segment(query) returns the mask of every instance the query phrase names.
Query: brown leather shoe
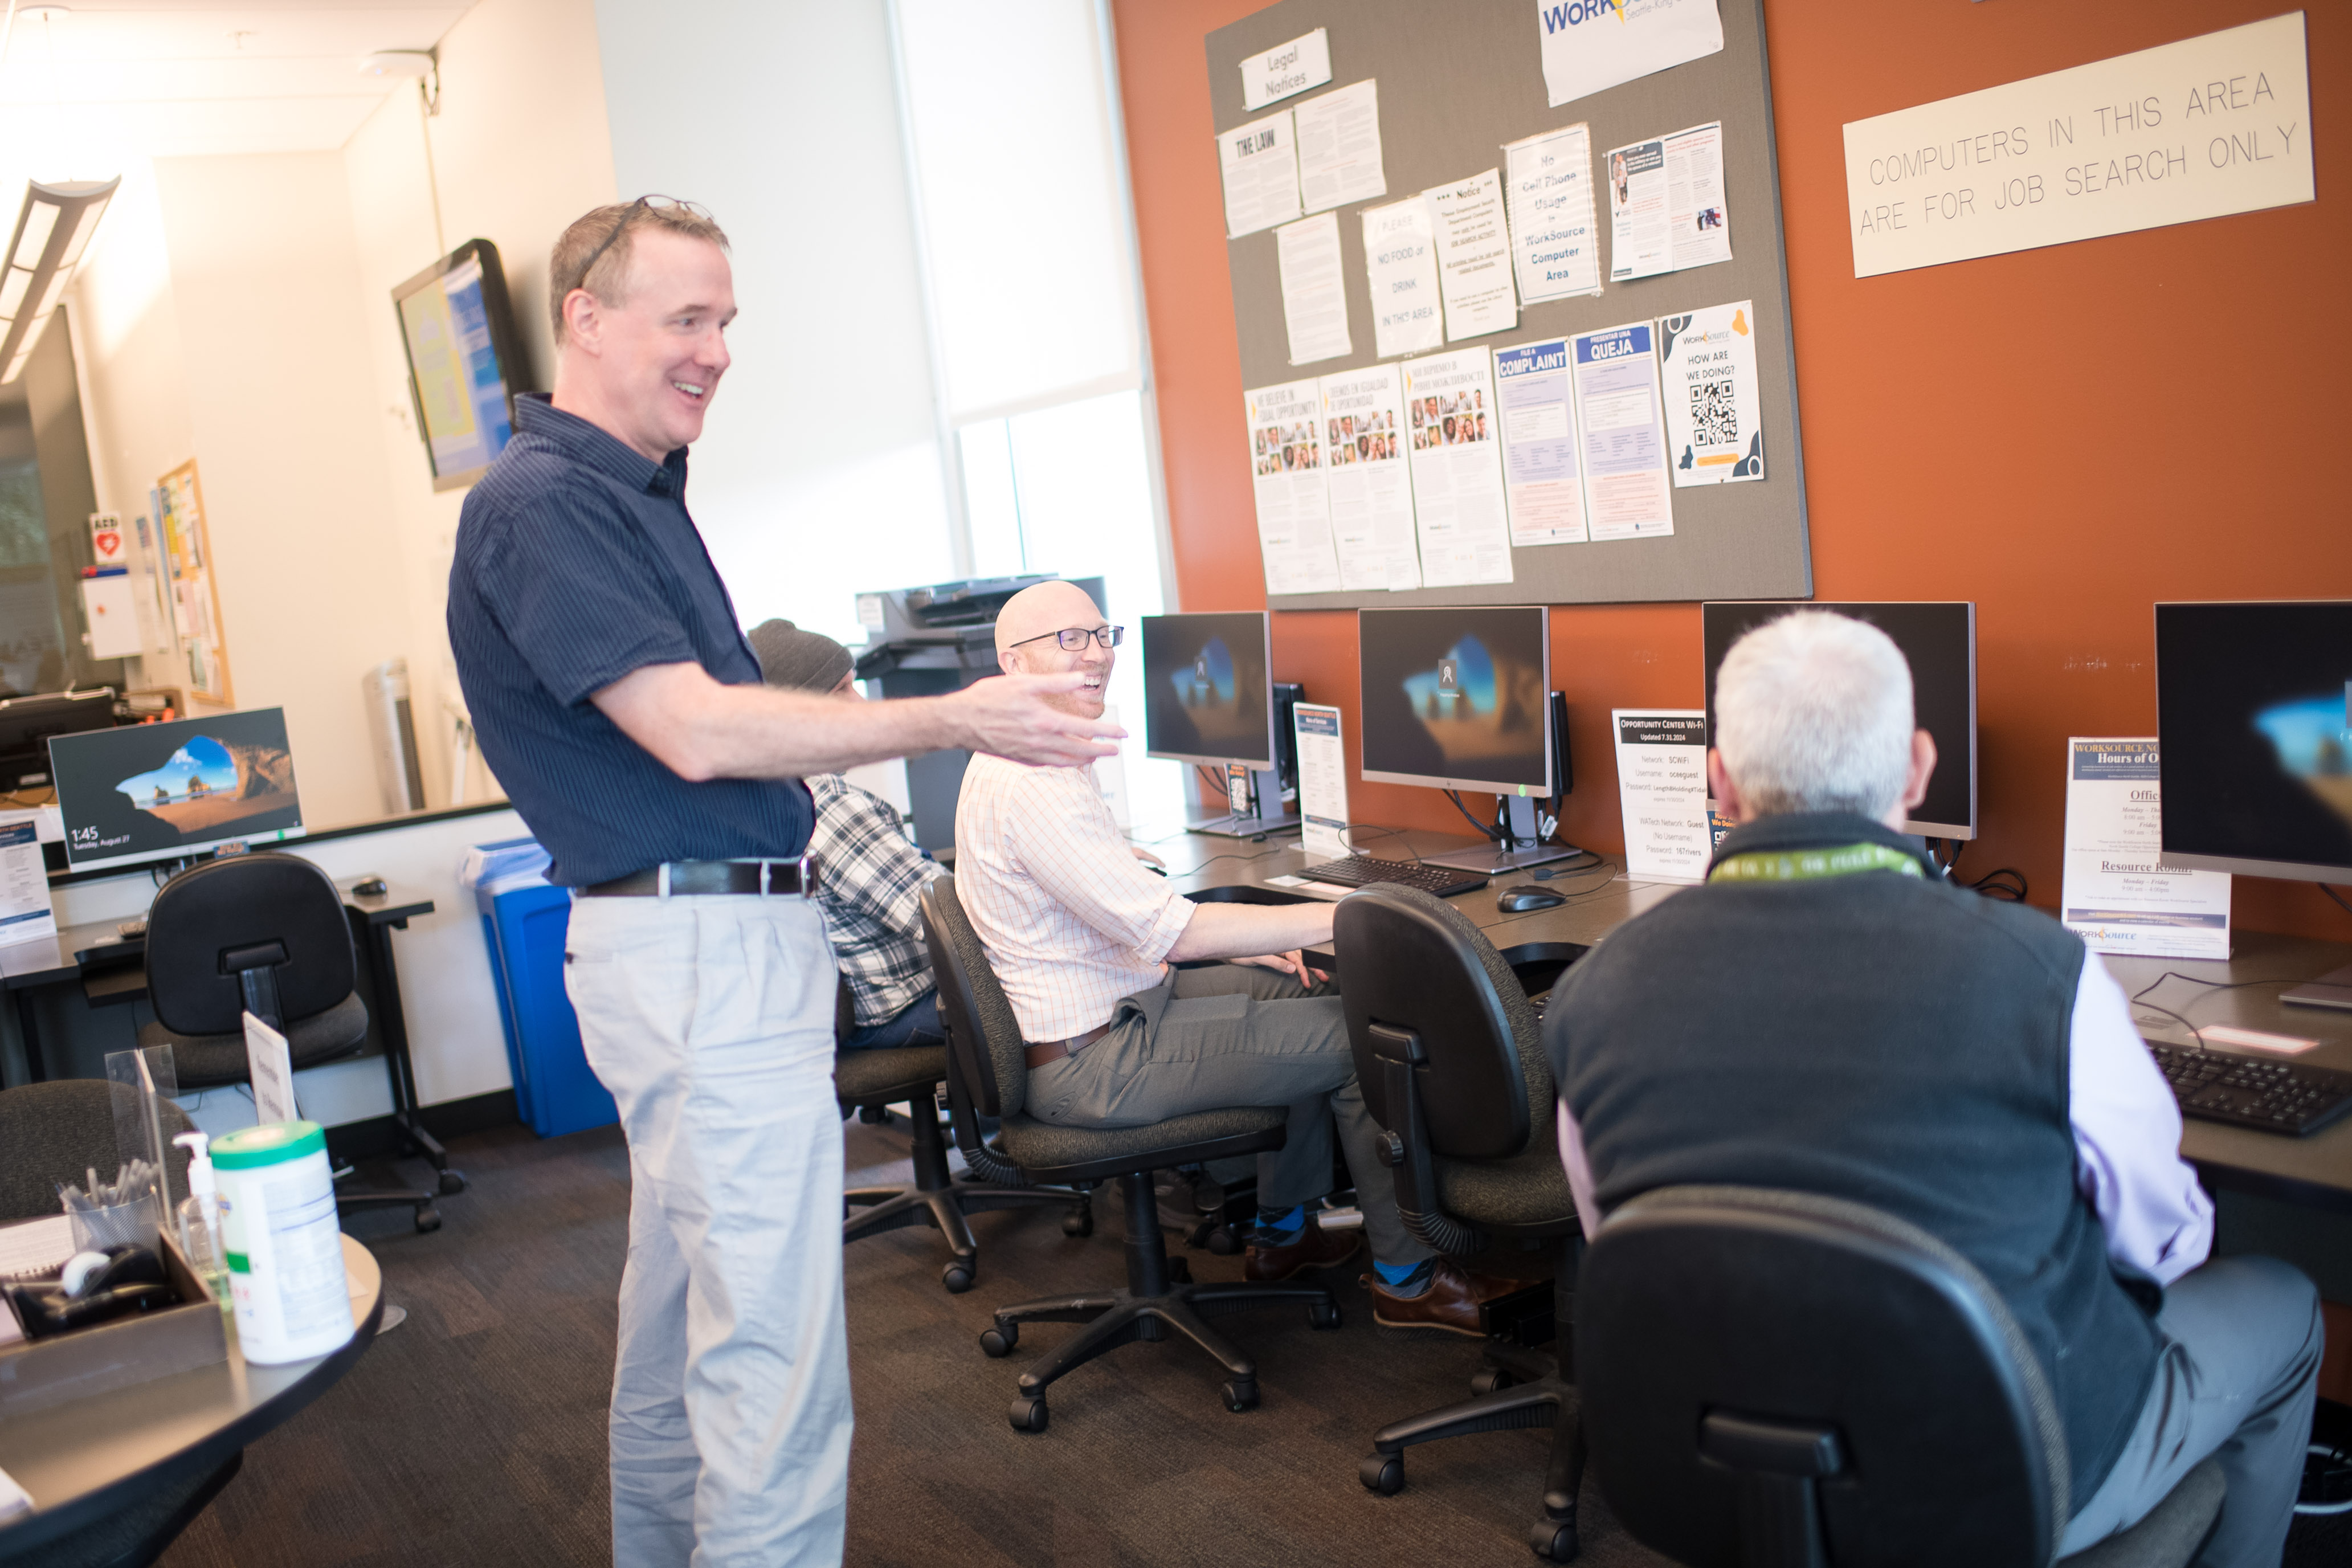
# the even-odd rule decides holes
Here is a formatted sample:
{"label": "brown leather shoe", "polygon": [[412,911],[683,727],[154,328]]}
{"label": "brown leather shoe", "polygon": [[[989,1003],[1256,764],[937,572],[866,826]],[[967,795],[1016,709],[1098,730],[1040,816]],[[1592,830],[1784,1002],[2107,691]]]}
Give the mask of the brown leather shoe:
{"label": "brown leather shoe", "polygon": [[1330,1268],[1345,1262],[1354,1256],[1362,1241],[1362,1230],[1356,1228],[1325,1232],[1312,1216],[1305,1224],[1298,1240],[1285,1246],[1248,1246],[1244,1278],[1252,1284],[1285,1281],[1307,1269]]}
{"label": "brown leather shoe", "polygon": [[1486,1337],[1480,1303],[1499,1292],[1489,1283],[1464,1270],[1450,1258],[1437,1257],[1427,1289],[1412,1297],[1399,1297],[1387,1290],[1376,1273],[1362,1276],[1373,1297],[1375,1322],[1385,1327],[1437,1329],[1471,1337]]}

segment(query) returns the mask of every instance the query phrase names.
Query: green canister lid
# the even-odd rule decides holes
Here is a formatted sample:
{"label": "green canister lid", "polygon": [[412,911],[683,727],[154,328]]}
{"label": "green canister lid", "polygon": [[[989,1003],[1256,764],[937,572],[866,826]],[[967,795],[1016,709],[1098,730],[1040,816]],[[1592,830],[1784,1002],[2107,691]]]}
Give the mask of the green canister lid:
{"label": "green canister lid", "polygon": [[210,1141],[209,1156],[216,1170],[228,1171],[257,1168],[296,1160],[314,1152],[324,1154],[326,1147],[321,1125],[306,1120],[288,1122],[259,1124],[241,1129]]}

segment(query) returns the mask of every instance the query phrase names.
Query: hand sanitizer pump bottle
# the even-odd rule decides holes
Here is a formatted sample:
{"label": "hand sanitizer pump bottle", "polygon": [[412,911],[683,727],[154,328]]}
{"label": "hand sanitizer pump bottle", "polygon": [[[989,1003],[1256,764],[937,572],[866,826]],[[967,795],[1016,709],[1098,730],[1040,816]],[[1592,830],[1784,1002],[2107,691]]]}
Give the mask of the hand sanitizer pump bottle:
{"label": "hand sanitizer pump bottle", "polygon": [[232,1310],[222,1249],[216,1178],[207,1150],[208,1136],[200,1131],[177,1135],[174,1144],[189,1148],[191,1158],[188,1174],[190,1195],[179,1205],[175,1237],[184,1257],[226,1313]]}

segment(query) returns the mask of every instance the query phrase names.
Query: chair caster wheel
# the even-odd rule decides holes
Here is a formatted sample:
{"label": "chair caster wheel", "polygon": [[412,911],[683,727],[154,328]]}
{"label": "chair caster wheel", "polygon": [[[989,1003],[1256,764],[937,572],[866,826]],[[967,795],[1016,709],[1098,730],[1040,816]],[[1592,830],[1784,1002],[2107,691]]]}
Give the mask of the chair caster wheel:
{"label": "chair caster wheel", "polygon": [[1256,1407],[1258,1401],[1258,1392],[1254,1379],[1232,1379],[1221,1385],[1220,1394],[1228,1411],[1236,1414],[1243,1413]]}
{"label": "chair caster wheel", "polygon": [[1220,1226],[1208,1232],[1205,1240],[1206,1250],[1216,1256],[1232,1256],[1243,1251],[1243,1244],[1231,1226]]}
{"label": "chair caster wheel", "polygon": [[858,1107],[858,1119],[863,1124],[880,1126],[889,1124],[890,1115],[887,1106],[875,1105]]}
{"label": "chair caster wheel", "polygon": [[442,1217],[431,1204],[418,1205],[415,1212],[414,1225],[419,1234],[428,1234],[438,1230],[442,1225]]}
{"label": "chair caster wheel", "polygon": [[461,1172],[444,1168],[438,1174],[438,1190],[441,1194],[452,1195],[464,1192],[467,1188],[467,1179]]}
{"label": "chair caster wheel", "polygon": [[1310,1329],[1319,1331],[1330,1331],[1339,1329],[1342,1322],[1341,1310],[1336,1302],[1309,1304],[1307,1314]]}
{"label": "chair caster wheel", "polygon": [[997,1324],[982,1331],[979,1343],[984,1353],[992,1358],[1000,1359],[1011,1353],[1018,1345],[1019,1332],[1017,1324],[1009,1322]]}
{"label": "chair caster wheel", "polygon": [[1482,1397],[1515,1386],[1517,1380],[1507,1370],[1498,1367],[1486,1367],[1473,1375],[1469,1384],[1474,1394]]}
{"label": "chair caster wheel", "polygon": [[1083,1238],[1092,1236],[1094,1229],[1094,1219],[1090,1205],[1082,1205],[1074,1207],[1065,1214],[1061,1223],[1063,1233],[1071,1238]]}
{"label": "chair caster wheel", "polygon": [[1547,1517],[1538,1521],[1530,1531],[1529,1543],[1536,1557],[1553,1563],[1569,1563],[1576,1560],[1581,1549],[1574,1520],[1559,1521]]}
{"label": "chair caster wheel", "polygon": [[974,1267],[971,1260],[958,1259],[950,1263],[942,1269],[941,1283],[950,1294],[961,1294],[971,1289],[975,1281]]}
{"label": "chair caster wheel", "polygon": [[1405,1483],[1404,1470],[1401,1455],[1387,1455],[1376,1451],[1360,1462],[1359,1478],[1364,1489],[1383,1496],[1391,1496],[1402,1490]]}
{"label": "chair caster wheel", "polygon": [[1008,1420],[1015,1431],[1034,1434],[1042,1433],[1047,1429],[1049,1415],[1048,1408],[1043,1396],[1017,1395],[1008,1409]]}

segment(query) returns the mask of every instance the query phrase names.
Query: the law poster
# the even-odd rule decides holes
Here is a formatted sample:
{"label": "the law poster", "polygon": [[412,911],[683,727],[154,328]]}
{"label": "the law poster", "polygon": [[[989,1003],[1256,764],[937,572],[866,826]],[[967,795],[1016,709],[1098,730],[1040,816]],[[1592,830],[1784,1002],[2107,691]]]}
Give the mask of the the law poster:
{"label": "the law poster", "polygon": [[2154,738],[2070,738],[2062,918],[2095,952],[2222,960],[2230,956],[2231,875],[2166,866],[2161,861],[2159,750]]}
{"label": "the law poster", "polygon": [[1294,110],[1301,197],[1305,212],[1314,213],[1386,195],[1375,81],[1367,79],[1298,104]]}
{"label": "the law poster", "polygon": [[1334,591],[1341,585],[1331,538],[1320,429],[1319,384],[1312,378],[1244,393],[1252,455],[1255,509],[1268,595]]}
{"label": "the law poster", "polygon": [[1764,452],[1756,360],[1752,301],[1740,301],[1661,320],[1657,324],[1664,413],[1674,483],[1677,488],[1764,479]]}
{"label": "the law poster", "polygon": [[1491,356],[1483,346],[1402,363],[1413,495],[1423,585],[1431,587],[1513,581],[1509,535],[1494,407]]}
{"label": "the law poster", "polygon": [[1721,51],[1724,44],[1717,0],[1538,0],[1536,6],[1543,70],[1550,106],[1556,107],[1628,81]]}
{"label": "the law poster", "polygon": [[1571,338],[1571,362],[1576,395],[1576,420],[1581,443],[1590,538],[1600,541],[1665,536],[1673,532],[1667,448],[1661,416],[1654,328],[1651,322],[1638,322]]}
{"label": "the law poster", "polygon": [[1347,775],[1340,709],[1301,702],[1293,707],[1303,851],[1311,858],[1341,858],[1350,854],[1345,836],[1348,823]]}
{"label": "the law poster", "polygon": [[1518,294],[1526,305],[1601,291],[1600,248],[1593,192],[1590,128],[1579,123],[1509,144],[1505,149],[1507,205]]}
{"label": "the law poster", "polygon": [[1510,329],[1517,325],[1519,313],[1499,171],[1491,169],[1470,179],[1425,192],[1432,215],[1448,342]]}
{"label": "the law poster", "polygon": [[1375,353],[1382,358],[1440,348],[1444,340],[1441,297],[1430,208],[1423,196],[1416,195],[1400,203],[1364,210],[1361,216],[1375,331]]}
{"label": "the law poster", "polygon": [[1381,365],[1325,376],[1320,384],[1326,443],[1329,514],[1343,589],[1406,591],[1422,585],[1410,468],[1404,437],[1402,368],[1395,365]]}
{"label": "the law poster", "polygon": [[1732,254],[1722,170],[1722,126],[1711,122],[1659,139],[1612,149],[1607,155],[1604,176],[1612,221],[1611,280],[1619,281],[1728,261]]}
{"label": "the law poster", "polygon": [[1630,879],[1702,882],[1712,856],[1705,774],[1706,718],[1703,710],[1612,710],[1624,833],[1626,874]]}
{"label": "the law poster", "polygon": [[1279,227],[1276,233],[1279,274],[1291,363],[1298,366],[1352,353],[1337,216],[1326,213]]}
{"label": "the law poster", "polygon": [[1218,144],[1229,239],[1238,237],[1295,220],[1302,216],[1293,115],[1286,109],[1219,135]]}
{"label": "the law poster", "polygon": [[1512,545],[1518,547],[1585,542],[1587,538],[1567,340],[1562,337],[1495,351],[1496,396],[1502,422],[1504,467]]}

